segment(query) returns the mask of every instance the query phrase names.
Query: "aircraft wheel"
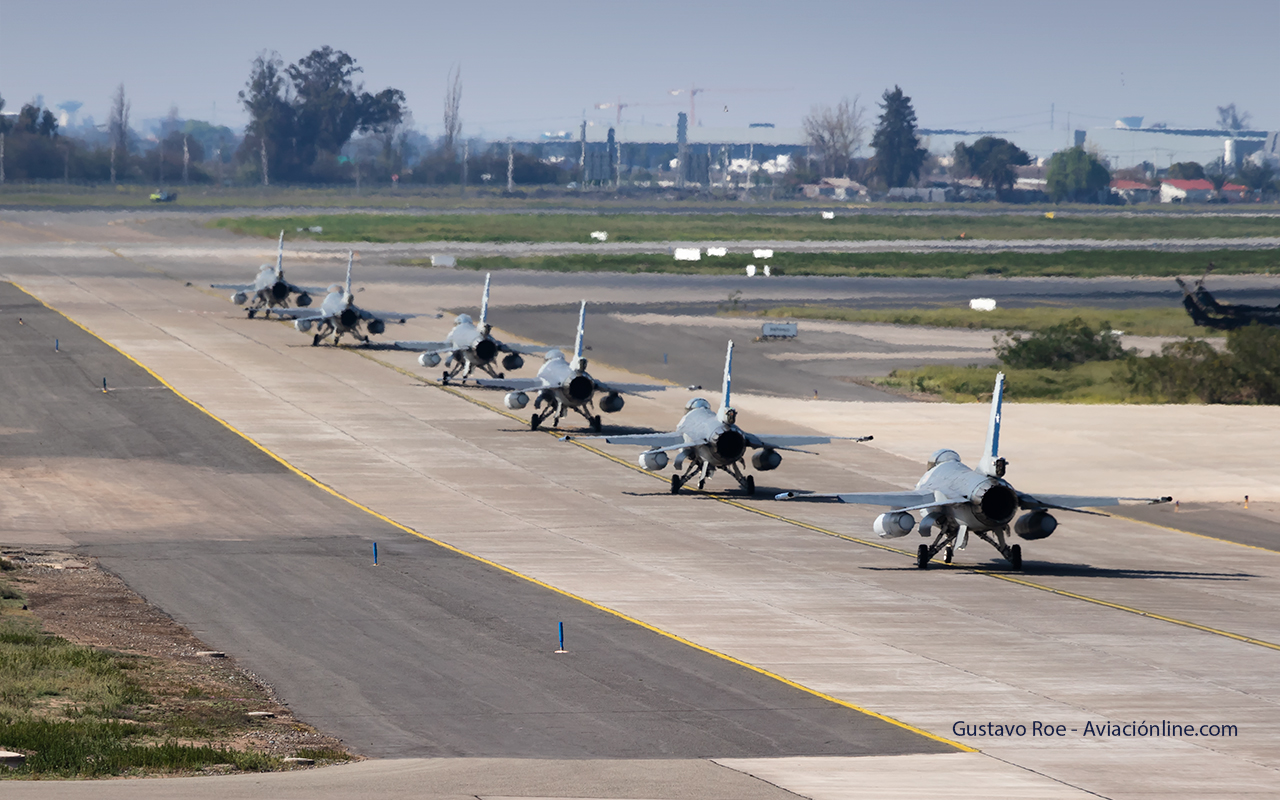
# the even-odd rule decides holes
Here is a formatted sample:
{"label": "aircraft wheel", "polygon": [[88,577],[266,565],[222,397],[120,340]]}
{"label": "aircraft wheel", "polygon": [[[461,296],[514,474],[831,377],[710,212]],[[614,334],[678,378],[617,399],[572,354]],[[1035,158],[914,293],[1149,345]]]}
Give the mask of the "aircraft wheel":
{"label": "aircraft wheel", "polygon": [[600,415],[596,415],[590,419],[590,426],[593,431],[598,432],[602,431],[602,421]]}
{"label": "aircraft wheel", "polygon": [[537,431],[542,420],[542,417],[538,414],[535,413],[531,418],[530,423],[531,430]]}
{"label": "aircraft wheel", "polygon": [[921,545],[918,547],[916,563],[918,568],[923,569],[927,568],[930,557],[928,545]]}
{"label": "aircraft wheel", "polygon": [[754,496],[756,491],[754,476],[750,475],[746,477],[744,491],[747,496]]}
{"label": "aircraft wheel", "polygon": [[256,309],[247,309],[247,318],[252,319],[256,316]]}
{"label": "aircraft wheel", "polygon": [[944,563],[951,564],[953,559],[954,553],[954,548],[951,546],[947,546],[944,551]]}
{"label": "aircraft wheel", "polygon": [[448,384],[450,377],[448,370],[442,373],[441,384]]}
{"label": "aircraft wheel", "polygon": [[1022,570],[1022,555],[1020,545],[1014,544],[1010,549],[1010,551],[1008,559],[1013,570]]}
{"label": "aircraft wheel", "polygon": [[321,340],[321,335],[316,333],[313,337],[312,346],[318,346]]}
{"label": "aircraft wheel", "polygon": [[698,490],[703,490],[705,486],[706,478],[700,478],[697,485]]}
{"label": "aircraft wheel", "polygon": [[505,377],[505,372],[501,372],[497,374],[498,379],[504,379]]}
{"label": "aircraft wheel", "polygon": [[672,495],[678,494],[682,484],[681,479],[679,475],[673,474],[671,477],[670,491]]}

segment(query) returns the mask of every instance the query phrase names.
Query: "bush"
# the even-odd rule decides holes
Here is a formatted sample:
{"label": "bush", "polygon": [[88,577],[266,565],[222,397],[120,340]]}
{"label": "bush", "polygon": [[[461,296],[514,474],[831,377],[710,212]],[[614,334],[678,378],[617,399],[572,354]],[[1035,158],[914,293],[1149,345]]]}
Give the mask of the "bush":
{"label": "bush", "polygon": [[1207,403],[1224,404],[1280,404],[1280,329],[1254,324],[1227,334],[1227,352],[1221,354],[1205,342],[1191,339],[1164,345],[1160,355],[1133,359],[1130,364],[1128,383],[1134,394],[1160,401],[1185,402],[1196,400]]}
{"label": "bush", "polygon": [[1019,334],[1006,331],[1006,339],[1001,342],[997,336],[996,353],[1001,362],[1010,367],[1024,369],[1045,369],[1064,370],[1074,365],[1097,361],[1108,361],[1122,358],[1126,355],[1117,333],[1105,321],[1096,331],[1079,316],[1071,320],[1030,334],[1025,339]]}

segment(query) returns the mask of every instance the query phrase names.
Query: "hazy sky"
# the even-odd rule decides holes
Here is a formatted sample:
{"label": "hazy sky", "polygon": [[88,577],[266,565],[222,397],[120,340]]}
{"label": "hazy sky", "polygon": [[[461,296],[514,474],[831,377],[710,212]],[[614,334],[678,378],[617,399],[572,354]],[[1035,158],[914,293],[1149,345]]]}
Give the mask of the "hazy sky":
{"label": "hazy sky", "polygon": [[860,2],[698,2],[437,2],[377,0],[348,3],[223,0],[209,4],[139,0],[0,0],[0,91],[10,111],[41,94],[50,107],[67,100],[84,101],[81,112],[104,122],[111,93],[123,81],[137,120],[165,115],[174,104],[183,116],[238,126],[246,121],[236,97],[258,52],[276,49],[288,63],[325,44],[349,52],[364,69],[365,89],[401,88],[421,130],[438,136],[446,76],[452,64],[462,65],[464,132],[499,137],[573,128],[583,115],[610,122],[615,112],[593,109],[594,104],[623,99],[626,119],[669,122],[687,106],[687,93],[672,97],[670,90],[698,85],[698,118],[707,125],[765,122],[794,127],[813,105],[856,96],[872,107],[884,90],[898,84],[912,97],[921,126],[1046,131],[1051,103],[1060,129],[1070,112],[1073,127],[1109,125],[1119,116],[1139,115],[1178,127],[1213,127],[1217,106],[1232,102],[1253,114],[1253,128],[1280,129],[1280,0],[1014,2],[1009,0]]}

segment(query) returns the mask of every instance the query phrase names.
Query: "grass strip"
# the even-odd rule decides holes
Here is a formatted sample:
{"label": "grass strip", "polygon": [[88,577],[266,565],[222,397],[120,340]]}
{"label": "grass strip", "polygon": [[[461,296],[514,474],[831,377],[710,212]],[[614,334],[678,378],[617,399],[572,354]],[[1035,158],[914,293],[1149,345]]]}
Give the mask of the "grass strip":
{"label": "grass strip", "polygon": [[1182,306],[1170,307],[1115,309],[1111,308],[1038,306],[1026,308],[1000,308],[987,312],[961,307],[893,309],[867,309],[818,306],[779,306],[759,313],[762,317],[821,320],[1005,331],[1038,331],[1079,318],[1095,330],[1105,327],[1130,335],[1187,337],[1192,336],[1223,336],[1224,332],[1196,327]]}
{"label": "grass strip", "polygon": [[[1280,274],[1280,249],[1185,252],[1115,251],[1068,251],[1054,253],[779,253],[768,261],[774,273],[794,276],[905,277],[965,278],[976,276],[1001,277],[1168,277],[1201,274],[1210,261],[1217,266],[1215,274]],[[481,271],[520,270],[563,272],[598,272],[703,275],[742,275],[747,264],[755,264],[759,270],[764,262],[747,254],[735,254],[693,262],[677,262],[665,253],[638,255],[577,255],[534,257],[459,257],[458,267]],[[429,259],[410,259],[398,263],[409,266],[430,266]]]}
{"label": "grass strip", "polygon": [[[793,216],[731,213],[710,215],[593,214],[501,214],[439,215],[334,214],[258,217],[229,217],[211,221],[209,226],[273,239],[283,227],[287,238],[295,237],[334,242],[418,242],[441,241],[495,243],[526,242],[591,242],[590,232],[604,230],[613,242],[773,240],[830,241],[912,240],[1159,239],[1280,236],[1280,217],[1134,216],[1058,216],[1000,215],[964,217],[949,215],[848,215],[825,221],[816,213]],[[323,229],[321,233],[306,232],[316,225]]]}

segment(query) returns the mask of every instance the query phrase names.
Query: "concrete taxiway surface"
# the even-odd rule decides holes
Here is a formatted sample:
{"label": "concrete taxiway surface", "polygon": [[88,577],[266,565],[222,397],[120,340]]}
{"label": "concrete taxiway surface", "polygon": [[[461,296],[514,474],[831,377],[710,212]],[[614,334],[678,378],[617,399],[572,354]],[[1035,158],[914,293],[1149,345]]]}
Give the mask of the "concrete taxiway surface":
{"label": "concrete taxiway surface", "polygon": [[[1270,796],[1280,772],[1280,554],[1122,519],[1072,516],[1050,540],[1025,544],[1025,572],[1009,574],[980,543],[957,555],[958,567],[916,571],[911,562],[912,539],[883,542],[868,533],[876,509],[769,502],[765,492],[786,488],[867,490],[913,484],[923,457],[946,438],[968,457],[981,441],[987,411],[979,406],[815,402],[743,394],[736,402],[747,430],[874,433],[876,445],[831,445],[817,458],[789,454],[780,471],[760,476],[761,497],[746,502],[732,495],[669,495],[663,483],[594,452],[470,402],[498,400],[423,385],[411,354],[310,348],[289,326],[246,319],[194,285],[210,264],[176,259],[108,262],[39,257],[4,259],[0,270],[138,359],[192,398],[309,474],[403,525],[815,690],[977,748],[980,753],[722,759],[716,763],[806,797],[844,799],[872,786],[875,794],[1030,797],[1104,796],[1113,798]],[[1103,408],[1008,406],[1005,435],[1018,488],[1088,492],[1093,479],[1115,492],[1141,494],[1153,466],[1195,485],[1222,473],[1280,486],[1275,465],[1248,455],[1280,433],[1274,410],[1170,409],[1154,422]],[[474,288],[453,293],[416,281],[369,280],[370,304],[474,303]],[[689,393],[671,391],[629,401],[616,421],[634,427],[669,428]],[[1090,725],[1157,722],[1235,726],[1234,735],[1094,735]],[[685,797],[636,778],[575,796]],[[203,633],[217,613],[216,587],[201,585],[191,622]],[[465,770],[468,759],[377,763],[398,776],[439,763]],[[522,304],[558,302],[551,286],[512,284]],[[557,795],[533,778],[532,762],[506,796]],[[316,557],[310,566],[320,581],[342,579],[342,558]],[[406,324],[405,338],[437,338],[449,320]],[[990,722],[1026,726],[1023,734],[980,735],[965,727]],[[593,370],[606,379],[639,378],[612,368],[604,352],[593,351]],[[660,775],[666,762],[627,763],[634,774]],[[235,653],[253,637],[228,629],[225,648]],[[1064,736],[1033,734],[1035,722],[1064,725]],[[1211,422],[1231,435],[1206,440],[1195,433]],[[358,698],[358,685],[331,686],[334,695]],[[638,285],[652,297],[664,294],[657,281]],[[1179,463],[1178,455],[1198,447],[1198,460]],[[199,550],[198,537],[168,545]],[[490,789],[479,777],[464,788]],[[260,777],[288,785],[289,775]]]}
{"label": "concrete taxiway surface", "polygon": [[[160,517],[167,505],[182,506],[186,519],[105,531],[92,515],[61,508],[54,536],[41,542],[39,513],[6,508],[10,531],[27,523],[26,544],[51,544],[69,537],[211,644],[235,652],[256,673],[269,676],[297,713],[339,736],[361,754],[565,758],[739,757],[950,752],[954,748],[813,696],[421,539],[374,518],[308,482],[180,398],[135,364],[9,284],[0,284],[0,318],[24,321],[0,340],[0,359],[11,394],[0,410],[6,469],[21,484],[34,472],[45,488],[62,476],[72,501],[108,500],[126,517],[137,501],[137,480],[146,474],[147,500]],[[63,465],[95,475],[98,497],[86,498]],[[567,626],[571,652],[556,655],[559,622]],[[95,384],[97,374],[110,375],[108,393]],[[381,566],[372,566],[372,543],[380,544]]]}

